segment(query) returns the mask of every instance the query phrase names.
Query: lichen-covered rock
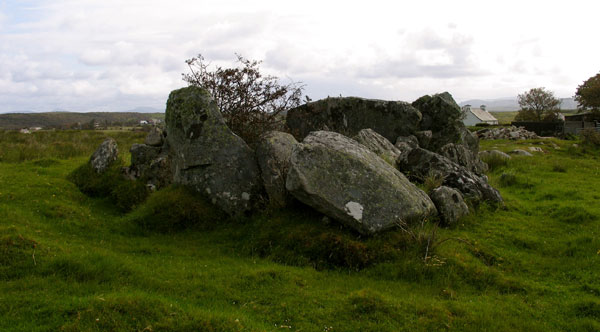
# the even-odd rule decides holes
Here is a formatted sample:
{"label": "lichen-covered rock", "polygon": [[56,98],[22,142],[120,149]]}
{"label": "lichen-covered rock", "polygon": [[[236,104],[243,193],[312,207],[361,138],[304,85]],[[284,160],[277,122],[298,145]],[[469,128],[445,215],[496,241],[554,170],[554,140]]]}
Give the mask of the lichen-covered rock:
{"label": "lichen-covered rock", "polygon": [[485,177],[479,176],[462,166],[439,154],[420,148],[416,148],[411,151],[405,160],[398,165],[400,170],[409,174],[416,181],[423,181],[426,177],[434,175],[444,177],[443,184],[458,190],[465,196],[476,202],[481,200],[485,200],[493,202],[502,202],[502,198],[497,190],[489,185]]}
{"label": "lichen-covered rock", "polygon": [[463,126],[460,130],[460,143],[469,149],[473,154],[477,155],[479,150],[479,140],[478,136]]}
{"label": "lichen-covered rock", "polygon": [[479,175],[483,175],[488,169],[487,165],[483,162],[481,160],[478,155],[474,153],[464,145],[460,144],[449,143],[444,146],[440,149],[440,154],[446,157],[456,163]]}
{"label": "lichen-covered rock", "polygon": [[163,145],[164,141],[164,134],[162,129],[158,127],[154,126],[156,127],[152,127],[150,131],[146,137],[144,143],[149,146],[157,147],[161,147]]}
{"label": "lichen-covered rock", "polygon": [[504,160],[510,160],[511,156],[501,151],[497,150],[487,150],[479,152],[479,157],[483,160],[488,160],[494,158],[496,158]]}
{"label": "lichen-covered rock", "polygon": [[172,91],[168,99],[166,111],[167,139],[170,149],[173,178],[174,183],[189,186],[208,197],[211,201],[229,215],[236,217],[241,216],[252,209],[254,205],[258,200],[262,185],[259,169],[253,152],[244,141],[230,130],[225,123],[213,99],[206,90],[198,87],[192,86]]}
{"label": "lichen-covered rock", "polygon": [[405,143],[411,147],[412,148],[414,148],[419,147],[419,143],[417,137],[413,135],[409,135],[411,136],[400,136],[396,138],[395,144],[396,146],[401,143]]}
{"label": "lichen-covered rock", "polygon": [[412,149],[419,147],[419,145],[418,141],[416,137],[412,135],[408,136],[401,136],[397,137],[394,147],[400,151],[400,156],[397,160],[397,164],[401,162],[409,154]]}
{"label": "lichen-covered rock", "polygon": [[433,134],[431,130],[422,130],[424,131],[419,131],[415,133],[415,137],[417,138],[419,146],[426,149],[428,148],[431,141],[433,137]]}
{"label": "lichen-covered rock", "polygon": [[405,136],[410,135],[417,131],[421,117],[421,113],[409,104],[404,102],[376,100],[353,97],[328,98],[304,104],[287,112],[286,122],[293,135],[300,141],[312,131],[323,130],[333,131],[353,138],[360,130],[370,128],[392,142],[399,136]]}
{"label": "lichen-covered rock", "polygon": [[126,171],[131,178],[144,180],[150,188],[157,190],[167,186],[172,183],[172,178],[170,160],[168,153],[168,148],[165,146],[159,147],[151,146],[144,144],[133,144],[130,150],[131,156],[131,165]]}
{"label": "lichen-covered rock", "polygon": [[394,146],[391,142],[371,129],[362,129],[354,138],[357,142],[363,145],[373,152],[389,164],[395,167],[398,159],[401,155],[401,151]]}
{"label": "lichen-covered rock", "polygon": [[527,139],[536,139],[539,137],[534,132],[528,131],[522,127],[510,126],[511,127],[489,128],[482,129],[476,132],[476,135],[481,139],[491,140],[496,139],[524,140]]}
{"label": "lichen-covered rock", "polygon": [[289,167],[290,159],[293,147],[298,143],[294,137],[287,133],[275,131],[271,131],[263,135],[259,140],[257,144],[256,151],[257,160],[260,167],[262,180],[269,199],[270,206],[275,207],[283,207],[287,205],[291,198],[285,187],[285,182]]}
{"label": "lichen-covered rock", "polygon": [[469,209],[462,196],[457,190],[446,186],[442,186],[433,190],[430,196],[438,211],[442,224],[449,225],[456,223],[461,218],[469,213]]}
{"label": "lichen-covered rock", "polygon": [[131,157],[131,162],[132,166],[136,166],[139,170],[145,167],[149,164],[151,160],[157,158],[161,151],[161,148],[144,144],[133,144],[130,149]]}
{"label": "lichen-covered rock", "polygon": [[403,225],[428,217],[436,212],[435,206],[428,196],[413,184],[401,173],[358,142],[334,132],[316,131],[307,136],[303,142],[295,146],[292,153],[290,169],[287,177],[286,188],[294,197],[328,216],[341,222],[363,234],[373,234],[393,227],[398,224]]}
{"label": "lichen-covered rock", "polygon": [[102,173],[108,168],[117,160],[118,156],[118,146],[116,141],[112,138],[108,138],[102,142],[92,155],[90,159],[90,164],[93,169],[98,173]]}
{"label": "lichen-covered rock", "polygon": [[526,156],[531,157],[534,155],[529,152],[521,149],[516,149],[508,152],[509,154],[513,154],[519,156]]}
{"label": "lichen-covered rock", "polygon": [[443,146],[449,143],[459,143],[461,138],[461,131],[464,127],[462,120],[462,113],[461,109],[448,92],[440,93],[431,96],[427,95],[420,98],[411,104],[422,113],[422,120],[420,124],[420,130],[430,130],[432,133],[432,138],[427,148],[432,151],[437,151]]}

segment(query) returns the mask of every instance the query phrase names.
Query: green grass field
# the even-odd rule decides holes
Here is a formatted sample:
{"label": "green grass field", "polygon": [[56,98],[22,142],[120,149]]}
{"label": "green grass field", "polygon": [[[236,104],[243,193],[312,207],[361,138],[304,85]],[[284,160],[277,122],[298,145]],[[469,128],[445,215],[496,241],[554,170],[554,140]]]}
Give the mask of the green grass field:
{"label": "green grass field", "polygon": [[[599,150],[572,146],[573,141],[547,140],[525,141],[484,141],[481,148],[505,150],[541,146],[547,153],[512,159],[507,165],[499,165],[488,175],[492,184],[499,189],[507,205],[503,208],[482,206],[453,228],[435,230],[432,226],[414,230],[419,240],[397,231],[366,239],[332,224],[324,225],[319,215],[299,206],[286,211],[272,211],[239,221],[220,220],[199,206],[192,215],[195,224],[164,229],[147,227],[143,220],[168,223],[178,209],[187,210],[195,202],[177,187],[152,194],[147,203],[126,214],[106,199],[85,197],[66,177],[86,160],[103,138],[109,134],[117,139],[126,161],[130,144],[143,141],[143,132],[54,132],[23,134],[0,132],[0,331],[522,331],[600,331],[600,191]],[[425,261],[424,238],[430,242]]]}
{"label": "green grass field", "polygon": [[[518,111],[504,111],[500,112],[490,112],[498,121],[500,125],[507,125],[511,123],[517,115]],[[561,110],[561,114],[562,113],[566,115],[576,114],[578,110]]]}

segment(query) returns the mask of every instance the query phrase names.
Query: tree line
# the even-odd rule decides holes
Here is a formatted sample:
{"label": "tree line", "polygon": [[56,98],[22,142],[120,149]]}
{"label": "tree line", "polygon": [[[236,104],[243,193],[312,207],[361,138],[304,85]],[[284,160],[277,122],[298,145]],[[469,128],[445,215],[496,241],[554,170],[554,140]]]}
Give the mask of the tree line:
{"label": "tree line", "polygon": [[[518,101],[520,109],[515,119],[517,121],[549,122],[559,121],[560,107],[561,101],[554,96],[553,92],[542,88],[533,88],[526,92],[518,95]],[[599,73],[585,81],[577,88],[574,99],[578,104],[579,112],[591,112],[600,118],[600,73]]]}

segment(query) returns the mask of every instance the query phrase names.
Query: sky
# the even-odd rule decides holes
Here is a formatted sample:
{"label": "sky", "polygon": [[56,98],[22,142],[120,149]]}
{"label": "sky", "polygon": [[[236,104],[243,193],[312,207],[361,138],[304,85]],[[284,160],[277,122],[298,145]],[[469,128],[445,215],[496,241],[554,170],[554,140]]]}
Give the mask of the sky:
{"label": "sky", "polygon": [[152,107],[163,111],[170,91],[187,85],[180,76],[189,72],[185,61],[201,53],[210,64],[228,67],[236,66],[236,53],[250,59],[262,60],[261,71],[279,77],[281,82],[299,81],[305,85],[305,93],[313,100],[339,95],[392,100],[412,101],[423,95],[449,91],[457,101],[514,97],[534,87],[545,87],[559,97],[572,97],[578,85],[600,71],[600,45],[597,41],[599,2],[590,0],[552,1],[505,0],[501,1],[431,0],[409,1],[325,1],[261,1],[199,0],[193,1],[31,0],[0,0],[0,112],[33,111],[124,111],[139,107]]}

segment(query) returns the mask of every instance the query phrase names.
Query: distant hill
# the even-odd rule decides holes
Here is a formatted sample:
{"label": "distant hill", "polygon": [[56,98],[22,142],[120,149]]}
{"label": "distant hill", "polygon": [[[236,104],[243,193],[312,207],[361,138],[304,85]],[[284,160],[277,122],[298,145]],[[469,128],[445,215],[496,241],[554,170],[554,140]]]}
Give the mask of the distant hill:
{"label": "distant hill", "polygon": [[152,119],[157,119],[164,120],[164,113],[160,112],[154,113],[126,112],[91,112],[87,113],[65,112],[46,112],[44,113],[14,113],[0,114],[0,129],[11,130],[23,128],[40,127],[45,129],[50,128],[77,128],[83,125],[92,123],[92,121],[101,125],[114,126],[126,126],[137,125],[142,120],[149,121]]}
{"label": "distant hill", "polygon": [[[461,107],[468,104],[475,107],[479,107],[481,105],[486,105],[486,109],[493,112],[516,111],[520,109],[520,107],[517,101],[517,98],[503,98],[499,99],[490,99],[486,100],[480,99],[475,99],[464,101],[459,104]],[[561,109],[566,110],[577,109],[577,104],[573,98],[561,98]]]}
{"label": "distant hill", "polygon": [[162,110],[156,108],[148,107],[137,107],[135,108],[124,112],[146,113],[164,113],[165,111],[164,109]]}

